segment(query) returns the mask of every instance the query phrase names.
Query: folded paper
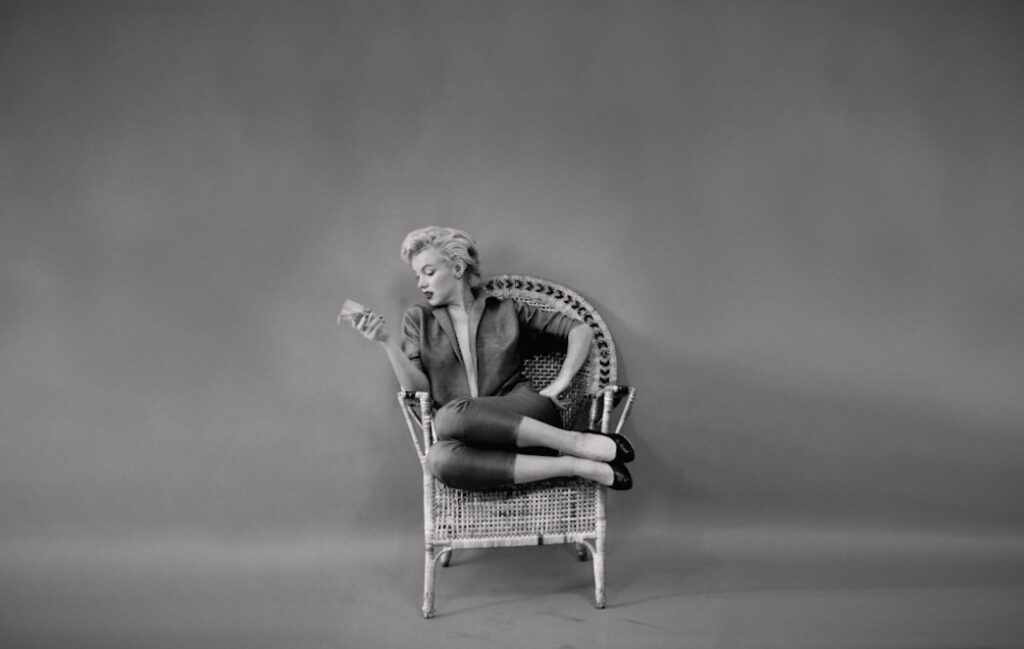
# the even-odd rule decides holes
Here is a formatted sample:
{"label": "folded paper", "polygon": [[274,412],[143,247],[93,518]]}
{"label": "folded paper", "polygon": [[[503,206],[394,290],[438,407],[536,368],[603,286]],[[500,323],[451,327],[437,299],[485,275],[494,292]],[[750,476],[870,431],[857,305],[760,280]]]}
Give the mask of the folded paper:
{"label": "folded paper", "polygon": [[338,316],[338,324],[340,324],[342,320],[354,321],[358,315],[369,313],[369,309],[354,301],[346,299]]}

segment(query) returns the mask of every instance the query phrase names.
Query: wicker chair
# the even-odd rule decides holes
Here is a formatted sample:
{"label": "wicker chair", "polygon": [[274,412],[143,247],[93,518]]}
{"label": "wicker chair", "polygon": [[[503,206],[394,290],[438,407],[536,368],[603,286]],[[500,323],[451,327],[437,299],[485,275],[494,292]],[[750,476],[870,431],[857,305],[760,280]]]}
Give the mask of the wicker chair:
{"label": "wicker chair", "polygon": [[[592,556],[595,584],[595,606],[605,607],[604,570],[606,527],[606,487],[579,478],[550,480],[494,490],[472,491],[449,487],[431,477],[426,462],[426,454],[434,440],[431,398],[427,392],[400,392],[398,396],[423,469],[425,554],[423,617],[433,617],[436,564],[448,565],[453,550],[575,543],[580,560]],[[604,322],[591,305],[573,291],[555,283],[534,277],[503,275],[487,279],[484,289],[497,296],[568,315],[593,327],[594,337],[589,357],[564,395],[571,404],[563,413],[563,424],[567,429],[586,416],[589,429],[620,432],[634,400],[635,388],[616,385],[616,355],[612,338]],[[561,367],[565,353],[554,351],[523,359],[525,374],[538,390],[552,381]],[[613,413],[619,414],[612,430]]]}

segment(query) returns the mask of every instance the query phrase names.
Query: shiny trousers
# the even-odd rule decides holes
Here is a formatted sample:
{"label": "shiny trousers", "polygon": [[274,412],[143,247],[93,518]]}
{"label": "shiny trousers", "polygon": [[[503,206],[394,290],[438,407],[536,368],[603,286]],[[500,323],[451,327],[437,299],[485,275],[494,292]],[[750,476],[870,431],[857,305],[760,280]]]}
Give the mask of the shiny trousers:
{"label": "shiny trousers", "polygon": [[465,489],[485,489],[513,485],[513,470],[516,454],[555,455],[549,448],[518,448],[516,434],[523,417],[530,417],[557,427],[562,425],[560,414],[554,403],[548,398],[540,395],[524,383],[506,395],[455,399],[439,408],[434,417],[434,429],[438,440],[430,449],[427,460],[432,475],[449,486]]}

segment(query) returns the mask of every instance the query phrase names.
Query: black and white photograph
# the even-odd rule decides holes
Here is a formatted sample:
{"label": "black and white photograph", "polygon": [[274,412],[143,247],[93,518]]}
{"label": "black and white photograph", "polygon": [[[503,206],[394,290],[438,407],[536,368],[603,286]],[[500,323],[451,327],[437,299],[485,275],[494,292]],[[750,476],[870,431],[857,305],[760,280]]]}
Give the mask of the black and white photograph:
{"label": "black and white photograph", "polygon": [[0,0],[0,647],[15,649],[1020,649],[1024,635],[1024,3],[693,0]]}

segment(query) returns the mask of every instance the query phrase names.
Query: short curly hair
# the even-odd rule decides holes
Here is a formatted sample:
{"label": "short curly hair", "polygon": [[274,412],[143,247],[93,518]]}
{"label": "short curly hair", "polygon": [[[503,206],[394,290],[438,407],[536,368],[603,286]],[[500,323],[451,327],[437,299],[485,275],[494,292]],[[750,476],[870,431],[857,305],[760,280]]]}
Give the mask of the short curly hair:
{"label": "short curly hair", "polygon": [[447,227],[429,226],[414,230],[405,237],[401,247],[401,258],[405,263],[410,264],[413,257],[420,252],[428,247],[433,248],[442,253],[449,262],[463,262],[465,276],[470,286],[476,286],[481,282],[480,265],[476,242],[470,234],[462,230]]}

